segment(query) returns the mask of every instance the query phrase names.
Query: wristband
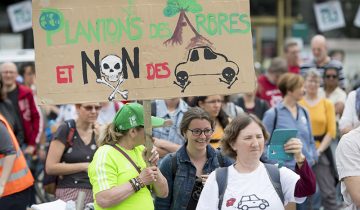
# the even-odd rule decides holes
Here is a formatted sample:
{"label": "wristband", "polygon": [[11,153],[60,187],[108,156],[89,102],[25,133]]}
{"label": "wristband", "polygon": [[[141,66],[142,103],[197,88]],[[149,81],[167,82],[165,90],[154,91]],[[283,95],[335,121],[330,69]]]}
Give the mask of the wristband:
{"label": "wristband", "polygon": [[141,188],[145,187],[145,185],[142,179],[138,176],[139,177],[134,178],[139,182]]}

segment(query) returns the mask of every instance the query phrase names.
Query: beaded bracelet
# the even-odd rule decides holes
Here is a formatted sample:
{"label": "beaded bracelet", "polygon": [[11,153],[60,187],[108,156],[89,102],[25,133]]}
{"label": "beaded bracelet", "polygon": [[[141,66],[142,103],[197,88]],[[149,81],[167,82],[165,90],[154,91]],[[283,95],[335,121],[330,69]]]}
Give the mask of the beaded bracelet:
{"label": "beaded bracelet", "polygon": [[129,181],[129,182],[131,185],[134,191],[136,192],[136,187],[131,178]]}
{"label": "beaded bracelet", "polygon": [[129,180],[133,187],[135,192],[139,191],[141,188],[140,183],[135,179],[137,178],[133,178]]}
{"label": "beaded bracelet", "polygon": [[145,187],[145,185],[142,179],[138,176],[139,177],[134,178],[140,183],[141,188]]}

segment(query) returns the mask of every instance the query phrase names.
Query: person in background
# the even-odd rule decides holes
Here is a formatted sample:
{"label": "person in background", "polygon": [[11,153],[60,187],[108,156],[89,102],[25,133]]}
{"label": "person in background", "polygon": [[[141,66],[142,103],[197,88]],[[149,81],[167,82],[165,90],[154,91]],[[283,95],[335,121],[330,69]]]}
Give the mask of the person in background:
{"label": "person in background", "polygon": [[[345,88],[344,83],[344,78],[343,67],[342,63],[337,60],[331,59],[328,55],[328,50],[326,38],[322,35],[315,35],[311,40],[311,48],[314,59],[307,63],[305,63],[300,67],[300,71],[301,75],[305,75],[307,71],[311,69],[311,68],[315,68],[319,71],[321,78],[323,78],[324,70],[325,69],[329,66],[335,67],[338,71],[339,84],[340,88],[344,89]],[[321,81],[321,86],[323,86],[323,81]]]}
{"label": "person in background", "polygon": [[4,117],[0,113],[0,163],[0,206],[2,210],[26,210],[31,203],[31,186],[33,186],[34,179],[27,165],[26,161],[20,148],[16,138],[12,131],[12,129]]}
{"label": "person in background", "polygon": [[341,192],[343,196],[344,200],[345,207],[343,210],[360,210],[360,140],[360,127],[357,127],[348,133],[342,136],[340,141],[336,150],[336,163],[339,175],[339,179],[341,183]]}
{"label": "person in background", "polygon": [[302,60],[301,62],[300,53],[300,47],[297,41],[293,39],[289,39],[285,41],[284,51],[285,57],[288,67],[288,72],[299,74],[300,72],[300,67]]}
{"label": "person in background", "polygon": [[360,120],[359,122],[360,116],[360,88],[357,88],[349,93],[345,103],[344,110],[342,115],[339,121],[339,126],[340,132],[342,135],[347,133],[351,130],[357,128],[360,124]]}
{"label": "person in background", "polygon": [[244,112],[244,110],[239,106],[234,103],[235,102],[230,101],[230,97],[229,95],[225,95],[224,97],[224,101],[222,105],[222,110],[232,119],[239,115],[239,114]]}
{"label": "person in background", "polygon": [[[303,98],[304,92],[304,81],[303,77],[297,74],[290,73],[286,73],[279,78],[278,86],[285,99],[276,106],[270,109],[264,114],[263,122],[266,129],[270,134],[276,129],[298,129],[297,138],[301,140],[302,144],[302,152],[305,156],[309,165],[312,167],[316,162],[318,158],[313,135],[311,129],[311,123],[308,112],[301,106],[297,103]],[[297,210],[309,210],[309,206],[312,203],[307,200],[305,203],[297,204]],[[286,161],[283,165],[295,171],[296,162],[295,160]],[[263,156],[263,161],[268,162],[273,162],[269,160],[265,152]]]}
{"label": "person in background", "polygon": [[221,155],[219,150],[212,148],[209,144],[211,136],[214,131],[214,122],[211,116],[205,111],[198,107],[194,107],[185,112],[180,127],[181,133],[187,141],[176,153],[168,154],[161,163],[160,169],[168,181],[169,195],[165,198],[155,198],[155,210],[195,210],[202,188],[209,174],[217,168],[220,167],[225,167],[232,164],[231,160]]}
{"label": "person in background", "polygon": [[276,84],[281,75],[289,71],[287,69],[287,64],[284,58],[277,57],[277,58],[272,59],[270,66],[267,70],[265,74],[259,76],[258,79],[258,86],[256,94],[256,96],[264,100],[268,103],[270,107],[274,107],[277,104],[282,100],[282,96],[281,93]]}
{"label": "person in background", "polygon": [[[144,157],[145,145],[144,112],[143,106],[137,103],[127,103],[119,110],[114,118],[112,123],[108,124],[102,131],[98,143],[99,147],[88,169],[88,174],[92,187],[96,210],[106,209],[117,210],[154,210],[153,198],[149,189],[152,189],[156,196],[161,197],[167,197],[168,193],[167,181],[157,166],[157,162],[159,159],[159,153],[153,147],[152,151],[145,151],[152,153],[148,161],[151,165],[147,167]],[[156,117],[151,117],[151,123],[153,127],[164,126],[164,120]]]}
{"label": "person in background", "polygon": [[19,144],[21,146],[24,142],[24,135],[22,127],[21,121],[14,108],[10,100],[7,99],[3,88],[3,83],[1,73],[0,76],[0,114],[2,114],[5,118],[11,127],[13,132],[14,133]]}
{"label": "person in background", "polygon": [[329,53],[329,57],[332,59],[340,61],[342,63],[344,63],[345,59],[345,51],[340,49],[333,49],[335,50],[331,50]]}
{"label": "person in background", "polygon": [[[281,190],[284,198],[284,204],[279,198],[278,194],[271,181],[267,170],[264,164],[259,160],[264,150],[264,145],[268,135],[260,120],[253,116],[244,113],[235,118],[226,128],[221,143],[224,153],[236,159],[235,163],[227,168],[227,183],[223,197],[222,203],[219,204],[219,190],[217,180],[217,174],[212,172],[206,182],[197,206],[196,210],[239,209],[247,209],[244,207],[254,207],[257,209],[266,209],[281,210],[289,202],[301,203],[310,195],[314,193],[316,188],[315,177],[305,157],[302,153],[302,145],[301,140],[294,138],[288,140],[284,146],[285,152],[294,154],[294,158],[296,162],[295,173],[285,167],[278,168],[280,175]],[[250,199],[255,197],[259,199],[251,201]]]}
{"label": "person in background", "polygon": [[262,120],[265,113],[269,108],[268,104],[263,100],[257,97],[256,98],[255,92],[248,92],[250,93],[246,93],[235,101],[235,105],[236,104],[241,107],[244,111],[244,112],[253,114],[257,116],[258,118]]}
{"label": "person in background", "polygon": [[336,197],[336,180],[337,175],[335,169],[335,164],[330,145],[336,136],[336,122],[334,106],[331,101],[318,95],[321,78],[317,70],[308,70],[305,76],[305,95],[299,104],[308,110],[313,134],[315,140],[317,152],[319,158],[318,162],[314,165],[313,169],[316,175],[319,188],[320,189],[321,203],[325,210],[337,210],[341,207],[337,204]]}
{"label": "person in background", "polygon": [[[18,75],[16,64],[9,62],[0,65],[0,71],[2,76],[4,88],[8,98],[12,103],[18,115],[21,120],[24,133],[24,144],[20,146],[23,148],[24,155],[31,158],[34,153],[36,149],[36,144],[40,142],[40,138],[43,130],[43,123],[39,109],[35,102],[32,90],[23,85],[17,83],[16,81],[17,73]],[[30,161],[28,158],[28,164]]]}
{"label": "person in background", "polygon": [[152,103],[154,103],[153,107],[156,110],[152,110],[153,115],[161,118],[165,120],[171,120],[173,125],[169,126],[163,127],[153,129],[153,134],[154,144],[157,148],[158,153],[159,151],[160,158],[164,157],[166,154],[175,152],[186,142],[180,131],[180,124],[184,114],[188,109],[188,104],[180,98],[172,98],[174,99],[156,100]]}
{"label": "person in background", "polygon": [[[55,197],[64,201],[76,200],[79,192],[82,191],[86,194],[84,202],[87,203],[93,202],[91,186],[87,173],[89,163],[91,162],[97,148],[96,142],[98,137],[98,128],[96,121],[98,114],[101,107],[99,103],[84,103],[82,104],[76,104],[76,108],[79,117],[75,120],[69,120],[61,123],[54,135],[54,139],[51,141],[46,161],[45,167],[47,174],[58,176]],[[72,132],[72,136],[68,137],[70,132]]]}
{"label": "person in background", "polygon": [[325,86],[320,88],[320,96],[328,99],[333,103],[335,107],[335,111],[337,120],[339,120],[343,112],[346,99],[347,95],[346,92],[339,87],[339,83],[338,76],[339,78],[339,73],[337,69],[330,66],[326,67],[328,68],[325,68],[323,76],[324,85]]}
{"label": "person in background", "polygon": [[19,74],[23,79],[23,85],[31,89],[36,96],[35,77],[36,79],[35,70],[35,65],[33,62],[30,62],[22,64],[19,70]]}
{"label": "person in background", "polygon": [[114,101],[112,102],[102,102],[100,103],[101,107],[97,120],[97,121],[99,124],[100,125],[105,125],[111,123],[118,110],[120,110],[123,105],[123,103],[121,102]]}
{"label": "person in background", "polygon": [[197,97],[196,101],[196,105],[204,110],[209,114],[213,121],[215,121],[215,126],[213,134],[211,135],[210,144],[213,148],[219,148],[220,142],[220,140],[223,134],[223,132],[225,128],[231,120],[227,114],[222,110],[222,105],[224,100],[222,95],[212,95],[208,96],[201,96]]}

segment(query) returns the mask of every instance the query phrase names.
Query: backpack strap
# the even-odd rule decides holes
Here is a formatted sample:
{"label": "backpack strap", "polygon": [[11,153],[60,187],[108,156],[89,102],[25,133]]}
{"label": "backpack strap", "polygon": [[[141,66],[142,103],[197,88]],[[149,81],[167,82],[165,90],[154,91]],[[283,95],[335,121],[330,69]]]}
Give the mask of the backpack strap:
{"label": "backpack strap", "polygon": [[284,204],[284,195],[283,195],[281,183],[280,178],[280,173],[279,168],[275,165],[264,163],[264,165],[265,167],[271,182],[277,193],[283,204]]}
{"label": "backpack strap", "polygon": [[216,154],[218,161],[220,167],[225,167],[224,158],[222,154],[221,153],[220,149],[218,148],[219,149],[215,149]]}
{"label": "backpack strap", "polygon": [[215,171],[217,186],[218,184],[219,195],[218,209],[221,210],[221,208],[223,201],[225,190],[227,186],[228,172],[228,167],[224,167],[220,168],[217,168]]}
{"label": "backpack strap", "polygon": [[274,115],[275,113],[274,118],[273,127],[273,131],[276,129],[277,125],[277,119],[278,111],[276,105],[274,108]]}
{"label": "backpack strap", "polygon": [[73,137],[76,130],[75,120],[72,119],[70,120],[65,121],[65,122],[67,125],[69,129],[69,130],[66,141],[66,147],[71,147],[73,144]]}

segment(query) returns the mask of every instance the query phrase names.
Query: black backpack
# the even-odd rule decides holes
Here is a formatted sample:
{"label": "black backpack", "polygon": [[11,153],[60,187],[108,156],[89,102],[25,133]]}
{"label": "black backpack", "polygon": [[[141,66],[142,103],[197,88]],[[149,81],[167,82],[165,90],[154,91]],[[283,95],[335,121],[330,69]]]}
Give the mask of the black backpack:
{"label": "black backpack", "polygon": [[[271,182],[277,193],[283,204],[284,204],[284,196],[282,191],[282,187],[281,185],[279,168],[275,165],[264,163],[267,172]],[[216,176],[216,180],[218,185],[219,193],[219,198],[218,209],[221,210],[221,208],[223,201],[225,191],[227,186],[228,172],[228,167],[223,167],[215,170]]]}

